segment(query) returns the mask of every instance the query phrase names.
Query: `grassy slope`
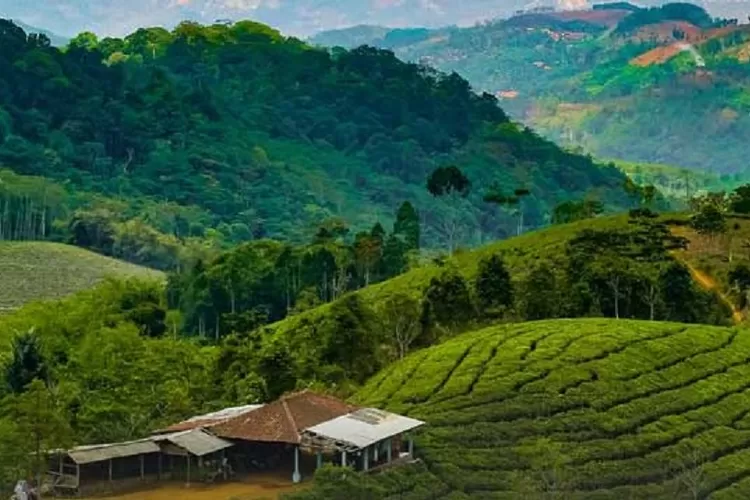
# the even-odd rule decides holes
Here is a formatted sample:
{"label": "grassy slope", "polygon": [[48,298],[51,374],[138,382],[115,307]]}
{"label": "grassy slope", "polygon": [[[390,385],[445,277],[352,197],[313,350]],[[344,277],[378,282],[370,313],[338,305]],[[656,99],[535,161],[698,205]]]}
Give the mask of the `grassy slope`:
{"label": "grassy slope", "polygon": [[[483,258],[502,251],[506,263],[514,279],[519,280],[523,278],[537,260],[558,254],[562,255],[565,244],[581,230],[587,228],[623,227],[627,225],[627,216],[621,215],[600,218],[551,227],[487,245],[478,249],[458,253],[448,261],[447,266],[455,266],[467,280],[474,280],[479,263]],[[375,308],[394,293],[406,293],[420,298],[432,278],[440,274],[444,268],[434,264],[418,268],[385,282],[354,292],[360,295],[367,304]],[[299,324],[303,322],[318,322],[323,320],[331,305],[327,304],[286,319],[270,326],[278,335],[292,335]]]}
{"label": "grassy slope", "polygon": [[[698,484],[699,498],[748,498],[750,491],[750,333],[746,330],[652,322],[585,319],[548,321],[495,327],[463,335],[443,344],[411,355],[373,378],[356,397],[359,403],[384,407],[425,420],[428,424],[416,443],[431,472],[452,489],[481,498],[518,498],[518,494],[509,492],[521,477],[525,485],[532,484],[541,469],[533,464],[549,460],[550,449],[556,449],[557,480],[573,493],[565,498],[682,498],[685,488],[679,472],[699,458],[704,473]],[[542,437],[554,441],[541,447],[532,446]]]}
{"label": "grassy slope", "polygon": [[62,244],[42,242],[1,242],[0,247],[0,312],[11,310],[31,301],[54,299],[88,288],[108,276],[138,276],[158,278],[162,273],[107,257],[79,248]]}

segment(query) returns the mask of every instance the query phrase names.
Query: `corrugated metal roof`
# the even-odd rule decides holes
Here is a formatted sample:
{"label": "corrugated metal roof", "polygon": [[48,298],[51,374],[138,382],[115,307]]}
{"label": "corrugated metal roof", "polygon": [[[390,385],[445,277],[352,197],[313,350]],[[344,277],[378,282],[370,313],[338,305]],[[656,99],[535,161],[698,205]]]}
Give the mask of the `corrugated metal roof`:
{"label": "corrugated metal roof", "polygon": [[78,464],[85,464],[114,459],[153,453],[158,453],[160,450],[159,446],[150,439],[141,440],[119,443],[81,446],[68,451],[68,454],[73,461]]}
{"label": "corrugated metal roof", "polygon": [[228,408],[219,411],[193,417],[173,425],[163,430],[157,431],[157,433],[162,433],[175,432],[200,428],[218,424],[233,418],[258,409],[265,405],[260,404],[254,404]]}
{"label": "corrugated metal roof", "polygon": [[377,409],[366,408],[322,423],[306,430],[304,434],[350,445],[361,449],[391,437],[399,435],[422,426],[425,422]]}
{"label": "corrugated metal roof", "polygon": [[152,438],[156,441],[168,441],[196,456],[203,456],[220,451],[233,446],[233,443],[214,436],[201,429],[196,429],[158,436]]}

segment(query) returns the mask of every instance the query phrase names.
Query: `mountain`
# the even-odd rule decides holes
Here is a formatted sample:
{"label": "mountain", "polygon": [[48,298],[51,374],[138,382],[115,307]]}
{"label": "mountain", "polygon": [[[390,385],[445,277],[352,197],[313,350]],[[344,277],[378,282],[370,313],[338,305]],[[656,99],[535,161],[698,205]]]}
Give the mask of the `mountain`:
{"label": "mountain", "polygon": [[[82,31],[92,31],[100,35],[123,36],[142,26],[164,26],[170,28],[186,18],[207,24],[221,20],[253,19],[276,27],[286,34],[298,36],[308,36],[319,31],[354,26],[365,20],[372,24],[395,27],[465,25],[500,17],[507,17],[530,4],[524,0],[513,0],[500,2],[493,0],[471,0],[459,3],[443,0],[364,0],[352,2],[329,0],[136,0],[125,3],[108,0],[41,0],[32,4],[13,0],[0,0],[0,16],[18,19],[36,26],[44,26],[55,32],[71,37]],[[728,0],[706,2],[714,15],[726,16],[733,10],[736,17],[742,7]],[[573,8],[587,5],[585,1],[567,0],[544,0],[531,5]]]}
{"label": "mountain", "polygon": [[[632,206],[636,201],[622,189],[625,178],[617,169],[563,150],[509,120],[493,96],[475,94],[463,79],[401,62],[388,52],[364,49],[331,55],[254,22],[206,27],[187,25],[170,32],[160,29],[141,30],[123,40],[79,36],[66,51],[44,46],[6,22],[0,79],[11,91],[0,94],[0,164],[22,178],[7,176],[9,189],[0,184],[0,194],[10,200],[5,222],[10,228],[0,238],[56,238],[164,270],[177,268],[183,254],[269,237],[297,243],[313,241],[320,227],[338,218],[354,235],[380,222],[389,227],[400,204],[409,200],[420,214],[422,246],[431,249],[472,245],[519,232],[513,208],[483,201],[493,183],[507,192],[525,188],[523,230],[548,223],[557,204],[589,196],[613,210]],[[462,188],[462,196],[433,196],[426,186],[428,176],[438,168],[457,164],[474,189]]]}
{"label": "mountain", "polygon": [[415,450],[424,463],[410,470],[365,476],[352,485],[331,474],[309,491],[292,496],[296,500],[318,500],[360,487],[361,498],[541,498],[554,495],[561,498],[642,499],[692,498],[695,491],[703,498],[722,499],[744,498],[749,494],[750,418],[748,349],[750,337],[745,330],[667,323],[586,319],[550,321],[498,326],[471,332],[413,355],[378,374],[353,398],[357,403],[407,414],[428,423],[416,439]]}
{"label": "mountain", "polygon": [[[660,8],[644,9],[623,8],[628,4],[611,4],[606,8],[599,6],[592,10],[531,13],[470,28],[395,30],[377,34],[368,43],[393,50],[402,59],[424,62],[446,71],[456,71],[470,81],[474,87],[496,95],[512,116],[536,128],[551,139],[589,151],[598,156],[639,162],[666,163],[721,173],[747,173],[743,139],[750,131],[747,85],[750,78],[749,56],[750,28],[730,20],[715,20],[701,8],[688,4],[668,4]],[[319,35],[313,42],[333,41],[347,47],[357,29]]]}
{"label": "mountain", "polygon": [[16,24],[28,33],[38,33],[46,35],[50,40],[53,46],[60,47],[65,46],[69,42],[69,38],[64,37],[52,32],[51,31],[30,26],[20,21],[15,21]]}

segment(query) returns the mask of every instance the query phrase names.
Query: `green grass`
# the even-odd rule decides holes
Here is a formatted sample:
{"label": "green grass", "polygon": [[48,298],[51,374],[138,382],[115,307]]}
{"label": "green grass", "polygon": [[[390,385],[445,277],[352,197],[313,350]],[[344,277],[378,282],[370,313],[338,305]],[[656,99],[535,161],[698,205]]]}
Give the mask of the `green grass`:
{"label": "green grass", "polygon": [[[473,281],[478,271],[478,266],[481,260],[496,253],[502,253],[506,265],[515,281],[523,280],[537,262],[544,261],[552,265],[565,263],[564,253],[565,245],[583,229],[623,228],[628,226],[628,215],[619,215],[603,217],[549,227],[513,238],[496,242],[471,251],[459,251],[442,266],[431,264],[414,269],[388,281],[367,287],[356,292],[366,304],[376,309],[392,295],[403,293],[417,298],[421,298],[431,279],[439,275],[447,268],[452,266],[461,273],[467,281]],[[332,304],[327,304],[284,319],[270,326],[269,330],[281,336],[293,336],[301,325],[316,324],[325,320]]]}
{"label": "green grass", "polygon": [[440,478],[455,494],[481,498],[519,498],[519,477],[527,488],[548,471],[549,454],[557,465],[553,468],[565,498],[694,498],[687,487],[693,477],[699,498],[750,498],[750,331],[731,328],[606,319],[575,319],[497,326],[459,336],[441,345],[415,353],[373,378],[354,398],[357,403],[387,408],[428,422],[417,439],[417,452],[424,460],[430,475]]}
{"label": "green grass", "polygon": [[164,276],[160,272],[107,257],[76,247],[62,244],[43,242],[0,242],[0,313],[14,310],[29,302],[60,298],[91,287],[106,277],[138,277],[159,278]]}

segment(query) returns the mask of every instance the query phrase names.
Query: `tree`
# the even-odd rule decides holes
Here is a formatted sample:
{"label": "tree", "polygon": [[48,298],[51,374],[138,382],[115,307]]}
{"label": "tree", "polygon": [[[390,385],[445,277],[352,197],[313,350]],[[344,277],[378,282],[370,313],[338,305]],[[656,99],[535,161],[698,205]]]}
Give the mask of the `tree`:
{"label": "tree", "polygon": [[11,359],[6,367],[6,382],[12,393],[16,394],[20,394],[24,392],[29,384],[36,380],[48,381],[48,368],[43,352],[40,338],[33,329],[24,333],[16,335],[12,342],[11,349],[12,355]]}
{"label": "tree", "polygon": [[726,232],[726,217],[722,210],[716,205],[712,203],[707,203],[700,208],[698,212],[692,216],[690,222],[692,227],[699,233],[708,236],[711,240],[717,235]]}
{"label": "tree", "polygon": [[475,284],[478,302],[481,309],[485,314],[496,314],[499,309],[510,307],[513,303],[513,287],[510,274],[505,265],[502,256],[498,254],[494,254],[488,258],[484,259],[480,262]]}
{"label": "tree", "polygon": [[427,307],[430,312],[430,321],[445,330],[452,330],[467,323],[474,315],[474,308],[468,288],[464,279],[457,271],[451,269],[446,271],[441,275],[432,279],[425,293],[425,298],[423,302],[423,308]]}
{"label": "tree", "polygon": [[730,210],[735,213],[744,214],[750,214],[750,184],[745,184],[735,189],[731,195],[729,200],[730,206]]}
{"label": "tree", "polygon": [[458,167],[454,166],[438,167],[427,179],[427,190],[435,197],[444,197],[447,201],[448,212],[444,218],[442,226],[442,231],[448,242],[448,248],[450,255],[454,252],[459,229],[460,216],[459,215],[459,210],[461,199],[466,197],[470,191],[471,185],[470,181]]}
{"label": "tree", "polygon": [[371,281],[373,272],[383,257],[383,243],[382,239],[377,238],[366,232],[362,232],[357,234],[354,245],[355,260],[358,268],[358,274],[364,278],[364,286],[369,286]]}
{"label": "tree", "polygon": [[46,470],[45,456],[47,451],[54,449],[65,448],[70,444],[72,434],[68,420],[59,402],[49,387],[42,380],[36,379],[27,386],[27,391],[13,399],[11,405],[11,413],[22,435],[26,435],[32,444],[32,450],[34,458],[33,471],[38,481]]}
{"label": "tree", "polygon": [[391,339],[396,350],[398,359],[403,359],[408,353],[411,346],[420,334],[419,322],[420,318],[420,302],[408,294],[399,292],[388,297],[377,313],[381,321],[385,338]]}
{"label": "tree", "polygon": [[745,309],[748,304],[748,292],[750,289],[750,268],[745,264],[737,264],[729,271],[728,278],[729,282],[736,291],[740,298],[740,308]]}
{"label": "tree", "polygon": [[444,167],[440,167],[434,170],[428,178],[427,183],[427,189],[433,196],[438,197],[455,194],[465,197],[469,192],[471,185],[470,181],[460,169],[453,165]]}
{"label": "tree", "polygon": [[509,210],[513,207],[518,207],[518,219],[516,233],[519,236],[523,231],[524,221],[524,209],[522,205],[523,199],[531,194],[529,190],[525,188],[516,188],[511,195],[506,195],[498,183],[494,183],[485,194],[483,198],[485,202],[492,203],[504,207]]}
{"label": "tree", "polygon": [[547,263],[542,262],[531,270],[521,283],[519,289],[519,303],[522,315],[527,320],[536,320],[559,317],[562,309],[562,297],[559,290],[558,279],[554,270]]}
{"label": "tree", "polygon": [[572,200],[563,202],[555,206],[552,216],[552,224],[559,224],[568,223],[595,217],[603,212],[604,208],[601,202],[594,200],[582,200],[578,201]]}
{"label": "tree", "polygon": [[402,238],[406,245],[405,247],[407,251],[419,250],[420,246],[420,228],[419,215],[411,203],[406,200],[399,208],[397,212],[393,230],[394,234]]}

